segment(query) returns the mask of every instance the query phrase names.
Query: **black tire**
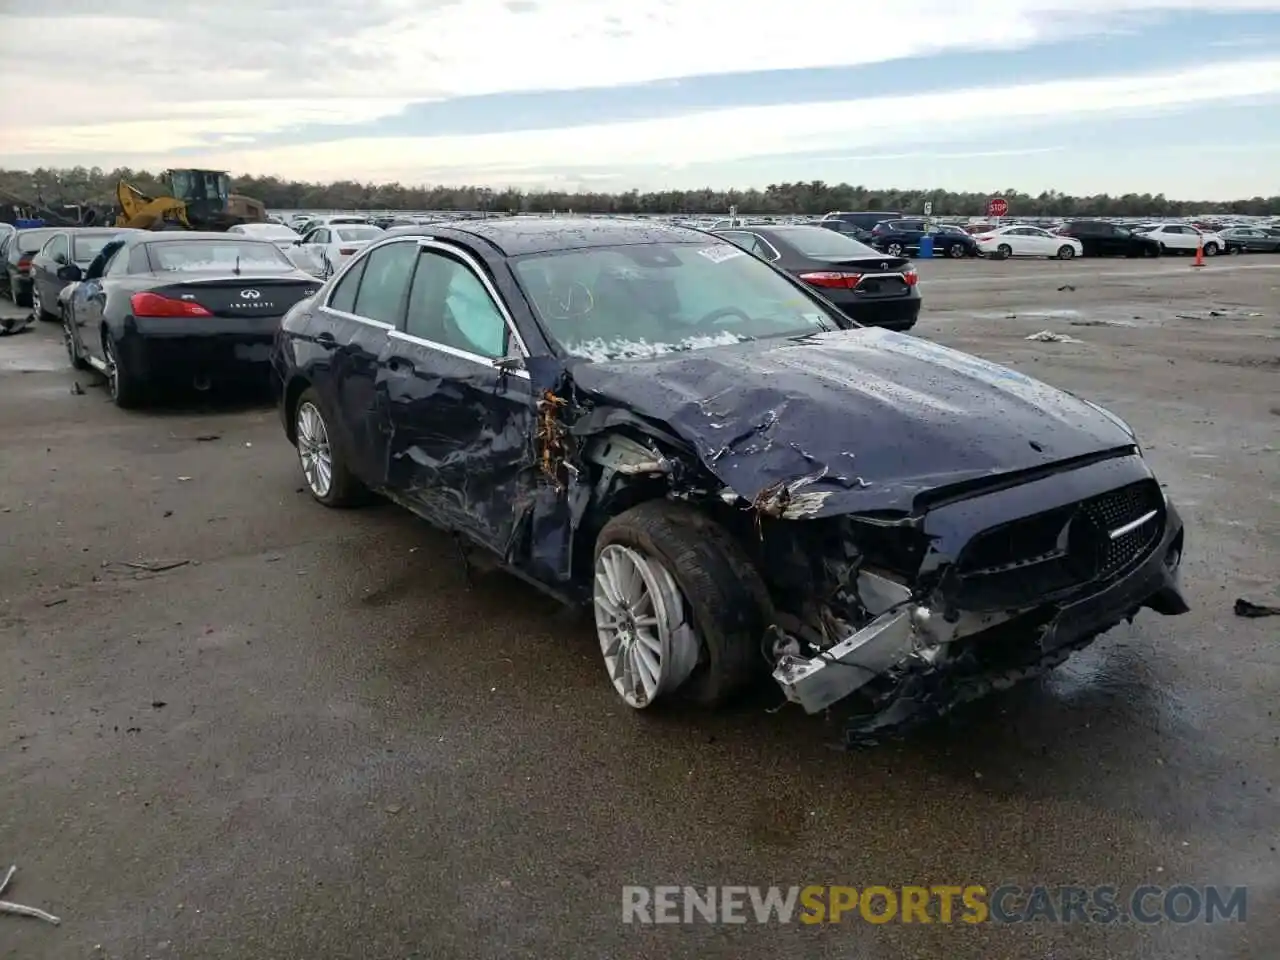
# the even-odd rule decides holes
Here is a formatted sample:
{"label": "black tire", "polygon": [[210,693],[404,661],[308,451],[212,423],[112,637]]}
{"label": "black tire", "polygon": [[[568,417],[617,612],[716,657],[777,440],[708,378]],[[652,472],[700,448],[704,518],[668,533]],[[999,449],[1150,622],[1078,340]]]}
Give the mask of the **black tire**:
{"label": "black tire", "polygon": [[22,307],[32,307],[32,298],[30,292],[24,294],[19,291],[19,286],[13,285],[10,291],[10,297],[15,306]]}
{"label": "black tire", "polygon": [[33,282],[31,300],[31,306],[35,314],[37,320],[44,322],[54,322],[58,320],[59,316],[48,311],[42,297],[38,296],[35,284]]}
{"label": "black tire", "polygon": [[698,666],[676,695],[708,707],[724,704],[750,687],[769,672],[760,648],[770,619],[768,592],[750,559],[724,528],[690,506],[655,499],[640,504],[611,519],[600,532],[595,547],[596,558],[607,545],[622,544],[661,562],[672,575],[684,597],[687,615],[703,644]]}
{"label": "black tire", "polygon": [[346,451],[340,436],[334,432],[331,426],[336,419],[329,411],[314,388],[308,387],[299,397],[291,412],[296,449],[298,443],[297,424],[299,413],[307,406],[315,410],[322,420],[328,447],[331,469],[331,479],[328,490],[323,495],[317,492],[304,473],[304,483],[311,496],[318,502],[330,508],[345,509],[362,505],[369,500],[369,491],[350,469],[351,458]]}
{"label": "black tire", "polygon": [[964,244],[957,243],[949,246],[947,252],[950,257],[956,259],[963,258],[967,255],[967,250]]}
{"label": "black tire", "polygon": [[145,398],[145,385],[127,362],[122,362],[118,345],[105,329],[102,334],[102,341],[108,367],[108,388],[113,401],[120,409],[133,409],[142,405]]}
{"label": "black tire", "polygon": [[1217,255],[1219,251],[1219,248],[1217,244],[1212,242],[1203,245],[1203,254],[1207,257],[1212,257]]}
{"label": "black tire", "polygon": [[1001,244],[997,247],[997,251],[1001,256],[1002,258],[1007,259],[1012,257],[1012,249],[1010,245],[1006,244]]}
{"label": "black tire", "polygon": [[1072,246],[1063,244],[1057,252],[1057,258],[1061,260],[1072,260],[1075,256],[1075,251]]}
{"label": "black tire", "polygon": [[1244,252],[1240,246],[1231,245],[1227,247],[1226,253],[1233,256],[1239,255]]}
{"label": "black tire", "polygon": [[65,305],[61,311],[61,318],[65,343],[69,359],[73,368],[79,370],[88,370],[91,366],[79,354],[78,346],[72,334],[70,317],[68,317]]}

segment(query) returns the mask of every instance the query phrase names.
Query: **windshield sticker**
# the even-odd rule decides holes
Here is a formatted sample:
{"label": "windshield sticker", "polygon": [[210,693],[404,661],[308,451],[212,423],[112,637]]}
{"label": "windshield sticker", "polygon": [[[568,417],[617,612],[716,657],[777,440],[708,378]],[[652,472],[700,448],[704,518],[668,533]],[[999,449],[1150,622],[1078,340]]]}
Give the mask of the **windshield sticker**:
{"label": "windshield sticker", "polygon": [[746,256],[746,252],[739,248],[729,244],[718,244],[708,247],[698,248],[697,253],[714,263],[718,264],[734,258]]}

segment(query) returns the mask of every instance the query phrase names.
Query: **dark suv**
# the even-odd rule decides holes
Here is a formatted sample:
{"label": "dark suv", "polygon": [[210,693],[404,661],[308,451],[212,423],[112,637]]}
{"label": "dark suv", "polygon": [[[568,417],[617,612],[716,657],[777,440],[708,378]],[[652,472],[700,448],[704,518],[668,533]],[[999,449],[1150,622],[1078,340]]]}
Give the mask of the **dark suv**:
{"label": "dark suv", "polygon": [[870,242],[872,246],[893,256],[901,256],[910,251],[918,251],[922,237],[933,235],[935,255],[957,258],[978,255],[977,241],[959,227],[932,223],[924,219],[902,219],[887,221],[877,224],[871,232]]}
{"label": "dark suv", "polygon": [[1116,256],[1137,257],[1160,256],[1161,251],[1159,241],[1140,235],[1125,227],[1113,223],[1101,221],[1079,220],[1068,223],[1059,231],[1060,235],[1077,239],[1081,242],[1085,256]]}
{"label": "dark suv", "polygon": [[851,237],[865,243],[870,240],[872,230],[880,222],[903,217],[902,212],[833,212],[826,214],[818,224]]}

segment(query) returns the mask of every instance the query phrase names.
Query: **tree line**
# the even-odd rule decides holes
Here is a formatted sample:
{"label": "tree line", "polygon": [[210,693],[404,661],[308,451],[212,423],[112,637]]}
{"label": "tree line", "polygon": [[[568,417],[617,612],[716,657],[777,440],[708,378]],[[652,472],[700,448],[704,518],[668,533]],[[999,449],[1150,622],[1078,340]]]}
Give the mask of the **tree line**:
{"label": "tree line", "polygon": [[[234,176],[232,190],[259,199],[270,209],[395,210],[454,210],[538,213],[571,210],[578,213],[661,214],[725,213],[733,206],[742,214],[820,214],[834,210],[880,210],[922,214],[928,202],[935,216],[983,216],[990,196],[1007,198],[1010,216],[1043,217],[1090,216],[1114,217],[1183,216],[1201,214],[1280,215],[1280,195],[1231,200],[1181,200],[1148,194],[1074,196],[1051,190],[1033,195],[1009,188],[988,193],[916,189],[879,189],[818,181],[771,184],[763,189],[733,190],[713,189],[607,192],[578,192],[493,189],[481,186],[413,186],[396,183],[373,184],[347,180],[325,183],[286,180],[275,176]],[[72,204],[108,207],[114,203],[116,185],[122,178],[153,197],[166,192],[157,173],[139,170],[74,167],[64,169],[0,170],[0,203],[26,202],[53,209]]]}

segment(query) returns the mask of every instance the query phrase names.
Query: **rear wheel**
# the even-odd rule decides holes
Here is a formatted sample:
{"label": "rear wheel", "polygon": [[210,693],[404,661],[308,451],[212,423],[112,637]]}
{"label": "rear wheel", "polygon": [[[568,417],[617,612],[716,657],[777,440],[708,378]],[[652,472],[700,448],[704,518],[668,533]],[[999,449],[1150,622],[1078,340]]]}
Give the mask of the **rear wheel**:
{"label": "rear wheel", "polygon": [[678,691],[683,697],[708,705],[722,705],[768,671],[759,648],[767,625],[768,594],[751,561],[724,528],[689,506],[658,500],[643,503],[608,521],[598,537],[595,550],[593,605],[598,637],[609,678],[625,704],[640,710]]}
{"label": "rear wheel", "polygon": [[33,312],[38,320],[49,322],[58,320],[58,316],[52,313],[48,312],[41,297],[38,284],[33,283],[31,298],[31,304]]}
{"label": "rear wheel", "polygon": [[948,255],[952,258],[962,258],[966,256],[967,251],[964,244],[957,243],[952,245],[947,249]]}
{"label": "rear wheel", "polygon": [[997,247],[997,251],[1002,257],[1007,258],[1011,257],[1013,252],[1011,246],[1007,244],[1001,244]]}
{"label": "rear wheel", "polygon": [[886,253],[890,256],[895,257],[899,257],[903,255],[904,249],[903,245],[898,242],[892,242],[886,245]]}
{"label": "rear wheel", "polygon": [[325,412],[318,395],[313,388],[309,388],[300,396],[294,417],[295,441],[304,480],[313,498],[327,507],[341,508],[357,505],[364,500],[365,488],[351,471],[349,458],[330,427],[331,420]]}
{"label": "rear wheel", "polygon": [[1212,257],[1217,255],[1219,251],[1219,246],[1215,243],[1211,242],[1203,245],[1203,252],[1205,256]]}
{"label": "rear wheel", "polygon": [[109,391],[113,401],[119,408],[128,409],[139,406],[143,400],[144,386],[135,371],[132,370],[115,340],[104,330],[102,336],[103,349],[107,371]]}
{"label": "rear wheel", "polygon": [[1243,251],[1240,246],[1232,245],[1233,246],[1228,246],[1226,252],[1230,255],[1235,256],[1241,254]]}
{"label": "rear wheel", "polygon": [[1057,258],[1061,260],[1068,260],[1073,259],[1075,255],[1075,251],[1073,247],[1069,245],[1062,245],[1057,252]]}
{"label": "rear wheel", "polygon": [[89,365],[79,354],[79,350],[72,327],[72,321],[65,306],[61,309],[61,317],[64,341],[70,362],[73,368],[80,370],[89,369]]}

